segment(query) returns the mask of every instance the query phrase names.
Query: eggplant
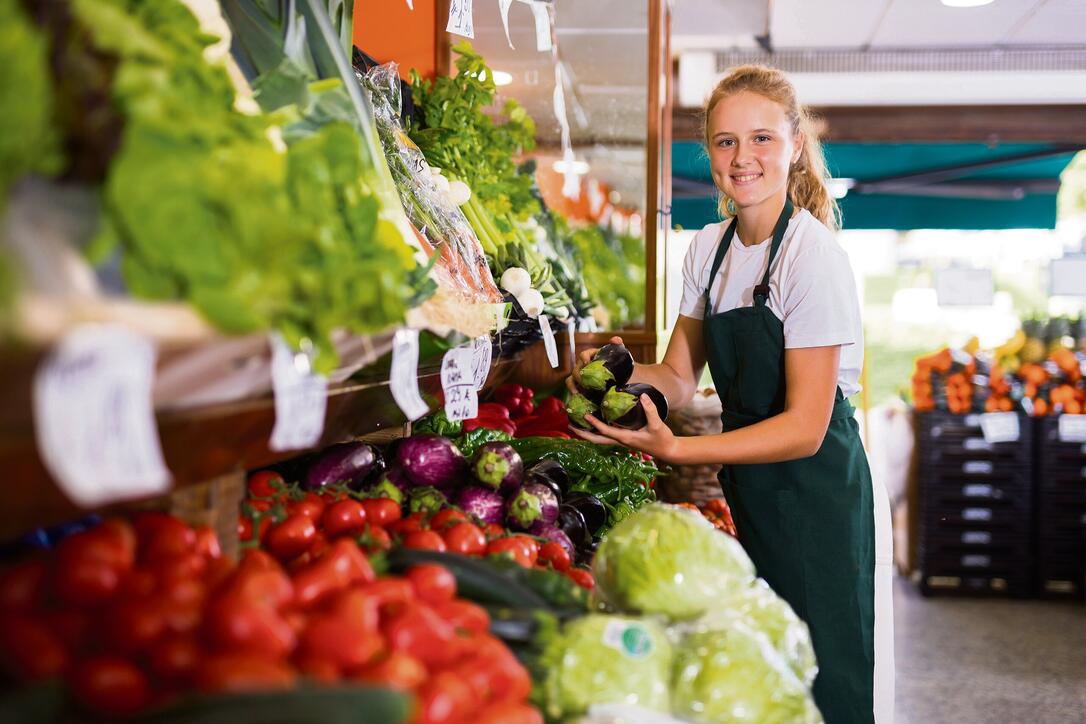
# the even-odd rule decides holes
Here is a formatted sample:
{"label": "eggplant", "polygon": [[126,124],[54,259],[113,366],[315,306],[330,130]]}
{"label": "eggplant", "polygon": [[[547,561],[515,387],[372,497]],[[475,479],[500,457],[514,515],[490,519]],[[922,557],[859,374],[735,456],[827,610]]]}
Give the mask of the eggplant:
{"label": "eggplant", "polygon": [[516,489],[524,482],[524,464],[519,454],[509,443],[501,441],[492,441],[484,444],[477,450],[471,461],[471,472],[476,480],[484,486],[507,493]]}
{"label": "eggplant", "polygon": [[548,541],[554,541],[563,547],[569,554],[572,559],[576,557],[577,553],[576,547],[568,535],[561,529],[553,525],[544,525],[537,522],[527,531],[532,535]]}
{"label": "eggplant", "polygon": [[449,491],[456,488],[464,477],[467,470],[467,461],[453,442],[446,438],[429,434],[420,434],[403,439],[396,448],[396,461],[414,487],[433,487],[443,491]]}
{"label": "eggplant", "polygon": [[529,471],[525,477],[525,482],[533,483],[546,486],[553,492],[559,503],[561,503],[563,498],[563,491],[557,482],[546,475]]}
{"label": "eggplant", "polygon": [[373,497],[387,497],[402,505],[405,496],[412,486],[401,468],[394,466],[384,471],[368,489],[367,493]]}
{"label": "eggplant", "polygon": [[559,505],[557,498],[551,489],[545,485],[534,483],[526,483],[511,497],[506,501],[506,522],[509,527],[521,530],[527,530],[537,523],[544,525],[551,525],[558,519]]}
{"label": "eggplant", "polygon": [[582,515],[589,536],[594,536],[600,531],[607,521],[608,517],[608,510],[599,498],[590,494],[577,494],[566,499],[565,506],[573,507]]}
{"label": "eggplant", "polygon": [[668,413],[667,400],[661,392],[651,385],[643,383],[636,383],[624,386],[612,388],[605,394],[601,407],[604,420],[615,427],[632,430],[642,429],[648,422],[640,398],[641,394],[648,394],[657,408],[661,420],[666,420]]}
{"label": "eggplant", "polygon": [[560,506],[558,520],[556,526],[569,537],[576,548],[580,548],[592,540],[587,528],[585,518],[577,508],[565,504]]}
{"label": "eggplant", "polygon": [[565,410],[572,424],[581,429],[590,430],[594,429],[589,422],[585,420],[585,415],[590,414],[598,417],[600,415],[598,406],[594,402],[584,395],[577,393],[571,395],[567,401]]}
{"label": "eggplant", "polygon": [[611,387],[626,385],[634,372],[634,361],[632,355],[623,344],[606,344],[598,350],[591,361],[582,368],[580,374],[580,387],[585,390],[601,394]]}
{"label": "eggplant", "polygon": [[384,460],[379,450],[371,445],[361,442],[352,442],[333,446],[319,455],[313,464],[309,466],[304,481],[304,487],[311,490],[320,489],[330,484],[343,483],[356,490],[360,489],[367,480],[384,470]]}
{"label": "eggplant", "polygon": [[545,478],[555,483],[563,495],[569,492],[571,482],[568,473],[562,465],[556,461],[544,458],[538,461],[529,467],[526,473],[526,477],[538,477]]}
{"label": "eggplant", "polygon": [[448,506],[448,501],[445,495],[439,489],[432,487],[415,487],[408,493],[409,505],[409,513],[421,512],[429,514],[435,513]]}
{"label": "eggplant", "polygon": [[576,558],[577,562],[583,565],[590,566],[600,543],[596,540],[591,540],[590,542],[578,549]]}
{"label": "eggplant", "polygon": [[466,513],[476,518],[484,524],[494,523],[501,524],[503,520],[504,500],[499,492],[486,488],[474,486],[462,489],[457,498],[457,505]]}

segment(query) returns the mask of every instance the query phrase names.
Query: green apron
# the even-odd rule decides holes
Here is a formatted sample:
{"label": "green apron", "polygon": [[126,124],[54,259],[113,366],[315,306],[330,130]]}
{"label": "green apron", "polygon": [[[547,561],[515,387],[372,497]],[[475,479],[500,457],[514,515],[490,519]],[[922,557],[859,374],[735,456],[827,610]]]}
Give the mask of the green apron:
{"label": "green apron", "polygon": [[[838,389],[826,436],[818,452],[809,458],[779,463],[724,466],[719,477],[742,543],[763,578],[808,624],[820,669],[812,693],[828,724],[873,722],[874,531],[872,489],[869,470],[851,405]],[[793,210],[788,201],[775,227],[765,275],[754,291],[754,305],[713,315],[709,289],[705,291],[704,335],[708,364],[723,405],[723,430],[730,431],[761,421],[784,411],[785,392],[783,324],[768,307],[770,272]],[[736,231],[734,219],[722,238],[713,263],[708,287],[712,285]]]}

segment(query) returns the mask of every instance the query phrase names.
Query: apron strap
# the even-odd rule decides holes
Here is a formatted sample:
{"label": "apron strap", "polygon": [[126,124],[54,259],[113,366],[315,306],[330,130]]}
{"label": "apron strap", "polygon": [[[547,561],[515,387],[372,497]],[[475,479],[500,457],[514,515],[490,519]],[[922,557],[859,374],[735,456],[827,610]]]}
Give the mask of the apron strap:
{"label": "apron strap", "polygon": [[[708,284],[705,293],[706,298],[708,301],[711,288],[728,250],[735,233],[737,224],[737,218],[733,218],[731,222],[726,228],[719,243],[710,272]],[[710,313],[708,304],[706,310],[706,314]]]}
{"label": "apron strap", "polygon": [[755,304],[759,306],[764,306],[768,298],[769,292],[769,284],[772,265],[775,259],[792,215],[793,207],[791,201],[787,199],[775,226],[768,261],[764,275],[760,284],[756,285],[753,292]]}

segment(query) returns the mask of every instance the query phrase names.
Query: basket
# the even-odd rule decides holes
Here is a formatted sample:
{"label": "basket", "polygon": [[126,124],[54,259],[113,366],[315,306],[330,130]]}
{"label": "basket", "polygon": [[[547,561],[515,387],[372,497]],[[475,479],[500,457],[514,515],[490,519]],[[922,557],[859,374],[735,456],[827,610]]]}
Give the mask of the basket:
{"label": "basket", "polygon": [[217,535],[223,554],[236,559],[239,551],[238,524],[239,505],[244,495],[246,477],[244,471],[238,471],[194,485],[178,489],[169,496],[165,511],[179,518],[191,526],[210,526]]}
{"label": "basket", "polygon": [[[656,484],[657,497],[664,502],[690,502],[700,506],[711,500],[724,497],[717,476],[721,465],[697,465],[693,466],[663,466],[667,475],[659,478]],[[669,414],[666,425],[678,436],[693,436],[717,434],[722,431],[721,417],[722,408],[720,399],[713,389],[697,391],[690,404]]]}

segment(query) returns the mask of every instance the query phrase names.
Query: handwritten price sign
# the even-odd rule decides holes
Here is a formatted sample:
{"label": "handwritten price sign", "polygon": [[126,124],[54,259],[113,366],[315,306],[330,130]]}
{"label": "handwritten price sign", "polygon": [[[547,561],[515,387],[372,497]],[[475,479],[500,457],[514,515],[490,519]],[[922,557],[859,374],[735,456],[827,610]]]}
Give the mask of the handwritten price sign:
{"label": "handwritten price sign", "polygon": [[455,421],[475,418],[478,414],[478,392],[473,371],[474,361],[474,351],[470,347],[453,349],[446,353],[443,359],[440,376],[445,399],[444,411],[449,420]]}

